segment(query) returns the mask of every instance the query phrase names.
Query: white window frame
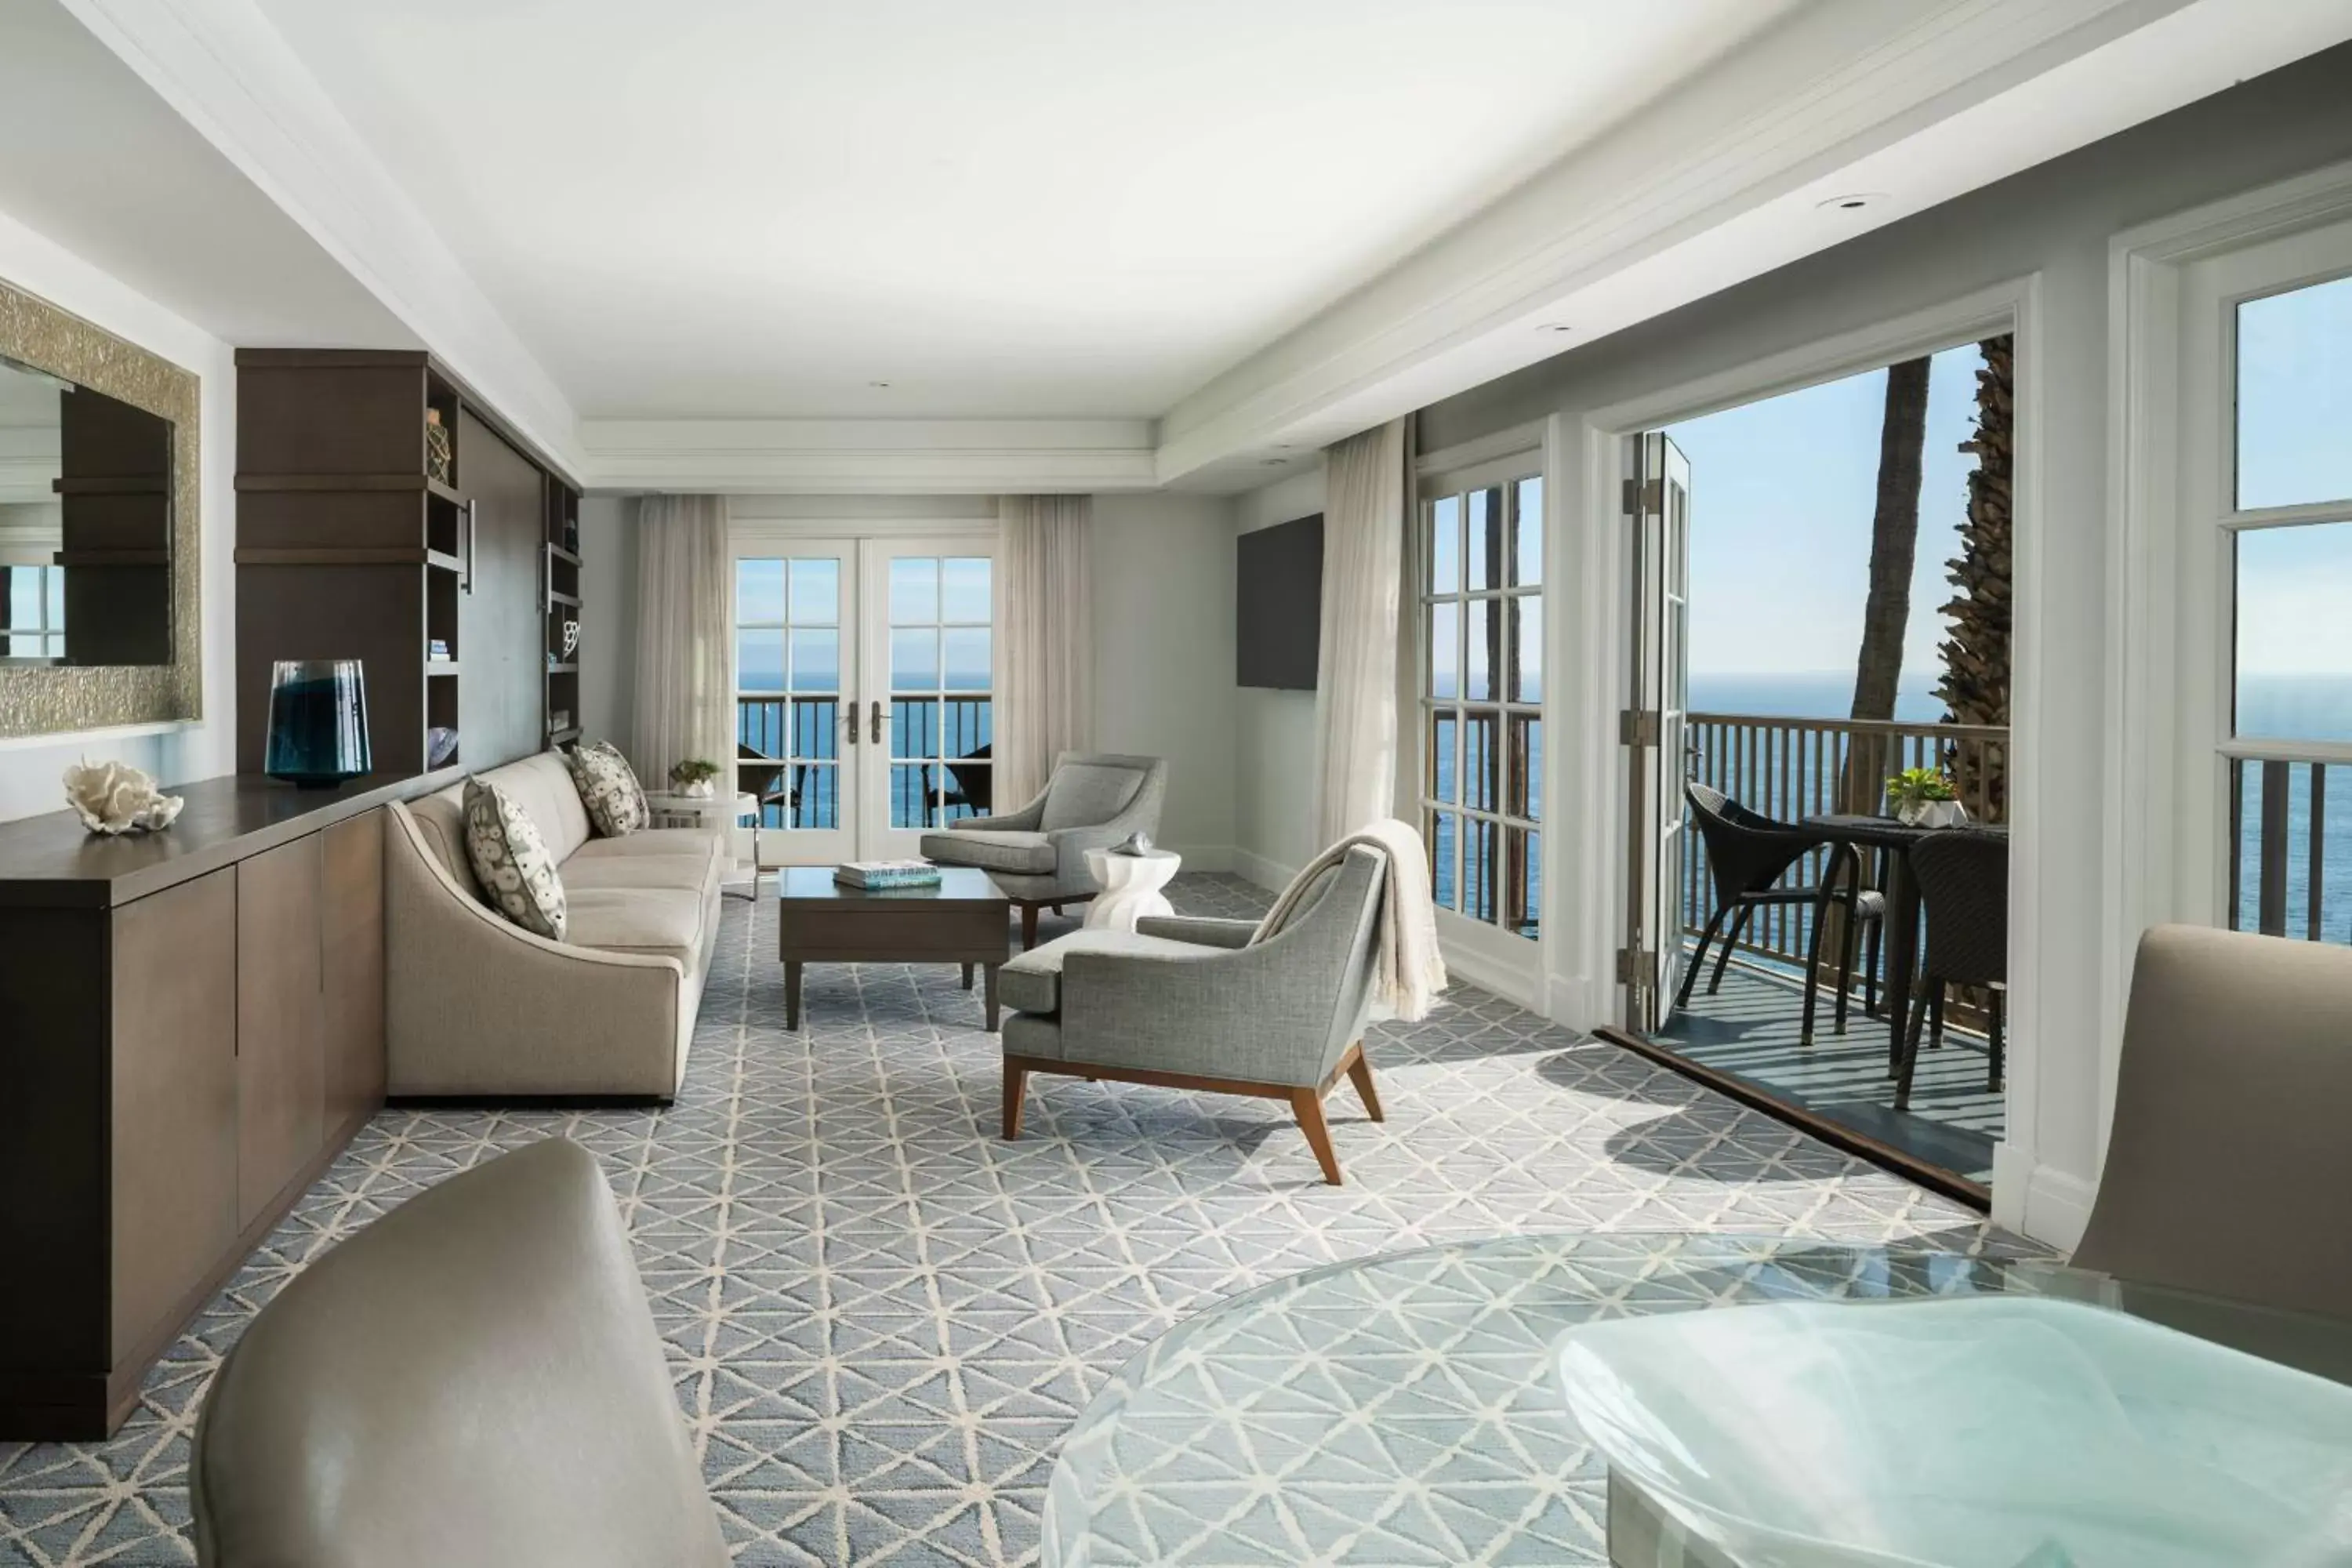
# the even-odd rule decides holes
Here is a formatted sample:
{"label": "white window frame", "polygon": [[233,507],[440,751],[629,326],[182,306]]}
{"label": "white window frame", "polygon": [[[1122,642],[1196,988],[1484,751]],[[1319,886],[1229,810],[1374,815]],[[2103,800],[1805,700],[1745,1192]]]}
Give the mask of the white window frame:
{"label": "white window frame", "polygon": [[[1441,924],[1460,942],[1506,938],[1517,951],[1485,950],[1506,963],[1526,963],[1541,951],[1554,879],[1547,874],[1549,782],[1539,770],[1528,772],[1528,788],[1538,803],[1538,816],[1508,810],[1516,720],[1533,721],[1546,739],[1537,768],[1548,768],[1551,749],[1547,708],[1552,686],[1553,637],[1549,621],[1556,573],[1550,515],[1552,491],[1542,449],[1538,446],[1463,467],[1426,471],[1417,480],[1409,578],[1412,585],[1412,647],[1415,736],[1407,752],[1413,760],[1410,797],[1433,858],[1439,850],[1434,813],[1446,812],[1456,820],[1451,876],[1457,903],[1466,902],[1467,847],[1474,824],[1492,824],[1496,837],[1492,875],[1500,879],[1508,858],[1509,835],[1516,830],[1534,837],[1528,867],[1537,889],[1530,910],[1537,929],[1531,937],[1505,923],[1507,889],[1494,889],[1492,919],[1440,907]],[[1469,495],[1494,489],[1504,497],[1506,537],[1515,556],[1522,482],[1540,483],[1544,513],[1537,521],[1543,555],[1541,576],[1533,586],[1496,584],[1471,589],[1466,521],[1460,522],[1462,550],[1455,589],[1438,594],[1429,575],[1437,503],[1450,497],[1462,500],[1465,520]],[[1503,624],[1503,666],[1489,672],[1494,697],[1475,701],[1467,695],[1469,606],[1489,604]],[[1497,750],[1496,795],[1490,809],[1469,805],[1465,744],[1471,712],[1495,715]],[[1513,602],[1535,601],[1540,651],[1538,701],[1513,701],[1509,676],[1518,650],[1508,608]],[[1455,696],[1440,699],[1430,690],[1427,632],[1433,605],[1455,604]],[[1433,792],[1434,721],[1445,710],[1455,718],[1455,801],[1443,801]]]}
{"label": "white window frame", "polygon": [[[40,592],[38,595],[38,620],[30,626],[9,625],[0,630],[9,644],[5,659],[56,660],[65,657],[66,628],[61,618],[52,621],[52,601],[57,599],[58,615],[62,616],[62,567],[52,564],[10,564],[11,573],[37,573],[40,574]],[[40,651],[27,654],[16,646],[20,639],[37,639]]]}

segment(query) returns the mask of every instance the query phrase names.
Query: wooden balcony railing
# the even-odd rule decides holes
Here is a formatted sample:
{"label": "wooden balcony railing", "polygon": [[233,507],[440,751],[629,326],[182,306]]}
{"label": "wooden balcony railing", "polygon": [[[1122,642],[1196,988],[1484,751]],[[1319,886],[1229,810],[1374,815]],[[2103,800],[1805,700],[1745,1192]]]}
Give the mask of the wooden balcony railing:
{"label": "wooden balcony railing", "polygon": [[[1940,766],[1952,773],[1971,818],[1990,824],[2004,821],[2009,733],[2005,728],[1893,721],[1790,719],[1695,711],[1687,717],[1687,776],[1721,791],[1750,809],[1788,823],[1831,813],[1883,811],[1885,779],[1913,766]],[[1778,905],[1758,910],[1738,947],[1751,957],[1802,968],[1810,934],[1810,910]],[[1714,898],[1702,844],[1695,831],[1686,841],[1682,911],[1685,934],[1695,938],[1705,923]],[[1823,871],[1824,852],[1815,851],[1797,875],[1816,882]]]}
{"label": "wooden balcony railing", "polygon": [[2329,833],[2329,805],[2332,794],[2338,823],[2352,816],[2352,763],[2315,758],[2234,757],[2230,764],[2229,923],[2232,929],[2319,942],[2352,942],[2352,832]]}

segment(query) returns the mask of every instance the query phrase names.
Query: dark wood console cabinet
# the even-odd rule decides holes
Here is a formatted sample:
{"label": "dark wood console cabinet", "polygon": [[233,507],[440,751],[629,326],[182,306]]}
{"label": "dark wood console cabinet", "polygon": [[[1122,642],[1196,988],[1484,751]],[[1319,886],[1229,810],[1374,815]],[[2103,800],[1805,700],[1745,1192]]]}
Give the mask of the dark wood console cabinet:
{"label": "dark wood console cabinet", "polygon": [[130,1413],[149,1367],[383,1100],[383,806],[455,777],[362,778],[334,791],[303,792],[243,774],[176,788],[187,800],[179,823],[160,836],[96,839],[65,813],[0,825],[0,1247],[12,1284],[0,1291],[0,1440],[101,1438]]}

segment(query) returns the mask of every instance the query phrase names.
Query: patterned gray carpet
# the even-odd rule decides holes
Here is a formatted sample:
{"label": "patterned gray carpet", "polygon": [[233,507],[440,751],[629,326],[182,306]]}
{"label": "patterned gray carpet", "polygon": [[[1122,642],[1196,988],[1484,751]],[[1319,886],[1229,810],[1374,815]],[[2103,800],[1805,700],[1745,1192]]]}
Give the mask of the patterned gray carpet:
{"label": "patterned gray carpet", "polygon": [[[1495,1234],[1581,1229],[1733,1229],[1866,1239],[1925,1236],[1966,1250],[1988,1234],[1978,1217],[1610,1046],[1590,1043],[1466,986],[1422,1026],[1381,1028],[1368,1043],[1390,1117],[1372,1125],[1342,1089],[1333,1097],[1334,1137],[1350,1184],[1326,1188],[1297,1129],[1276,1104],[1055,1079],[1033,1089],[1024,1142],[997,1141],[999,1059],[952,968],[812,968],[808,1032],[786,1033],[772,901],[730,903],[684,1097],[668,1111],[531,1112],[389,1110],[376,1119],[161,1364],[121,1436],[101,1446],[0,1446],[0,1564],[185,1563],[187,1444],[205,1380],[245,1321],[307,1260],[418,1189],[504,1149],[562,1133],[595,1151],[621,1198],[725,1531],[746,1564],[1005,1564],[1035,1561],[1041,1501],[1057,1442],[1108,1375],[1155,1336],[1222,1295],[1339,1258]],[[1265,895],[1228,878],[1183,878],[1172,891],[1188,913],[1247,913]]]}

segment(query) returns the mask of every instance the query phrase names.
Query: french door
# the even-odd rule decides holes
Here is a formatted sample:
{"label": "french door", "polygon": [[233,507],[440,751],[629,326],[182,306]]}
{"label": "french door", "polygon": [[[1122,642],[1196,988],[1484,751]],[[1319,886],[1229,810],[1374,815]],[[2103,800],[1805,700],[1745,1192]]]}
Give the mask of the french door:
{"label": "french door", "polygon": [[766,867],[913,856],[924,831],[992,810],[992,737],[998,593],[992,537],[841,539],[745,536],[737,539],[733,595],[739,789],[760,802],[760,857]]}
{"label": "french door", "polygon": [[1631,700],[1621,720],[1621,737],[1628,756],[1628,933],[1620,965],[1628,1027],[1640,1034],[1664,1026],[1673,1007],[1684,963],[1682,900],[1687,829],[1683,790],[1687,770],[1689,464],[1682,452],[1661,432],[1636,437],[1627,510],[1631,534]]}

